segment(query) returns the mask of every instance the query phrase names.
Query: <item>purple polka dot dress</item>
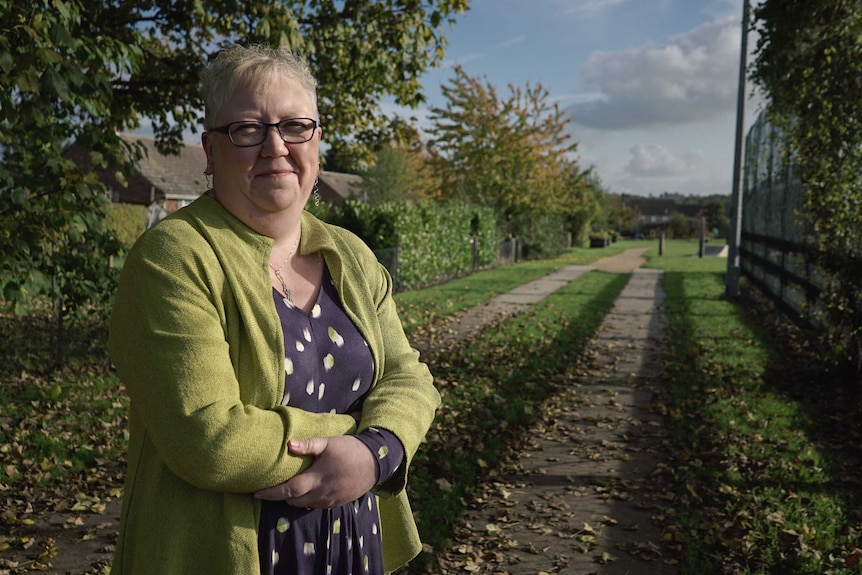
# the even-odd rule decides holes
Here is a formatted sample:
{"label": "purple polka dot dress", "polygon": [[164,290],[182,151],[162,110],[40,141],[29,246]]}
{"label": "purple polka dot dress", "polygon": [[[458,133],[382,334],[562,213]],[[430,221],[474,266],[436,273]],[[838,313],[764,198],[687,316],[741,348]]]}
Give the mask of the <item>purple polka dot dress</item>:
{"label": "purple polka dot dress", "polygon": [[[285,349],[285,389],[282,404],[314,412],[350,413],[361,410],[362,402],[372,383],[374,368],[372,355],[365,339],[344,311],[328,270],[324,268],[324,277],[318,299],[310,313],[294,306],[273,288],[273,295],[284,335]],[[334,509],[305,509],[291,506],[281,501],[263,501],[258,540],[261,574],[266,575],[384,575],[379,515],[375,495],[368,493],[354,501]],[[371,428],[356,436],[376,455],[380,483],[388,479],[402,462],[404,454],[400,441],[387,430]]]}

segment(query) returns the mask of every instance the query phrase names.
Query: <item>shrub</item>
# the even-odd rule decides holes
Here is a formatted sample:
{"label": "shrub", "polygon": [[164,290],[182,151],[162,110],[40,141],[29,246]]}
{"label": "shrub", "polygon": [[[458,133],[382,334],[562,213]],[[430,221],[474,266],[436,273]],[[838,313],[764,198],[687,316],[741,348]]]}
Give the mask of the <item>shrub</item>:
{"label": "shrub", "polygon": [[[492,210],[462,203],[420,203],[388,202],[372,205],[349,199],[344,205],[332,211],[326,220],[348,229],[360,236],[373,250],[398,249],[398,257],[391,272],[396,281],[396,289],[410,289],[440,281],[494,262],[496,257],[496,219]],[[476,238],[476,251],[474,259],[472,238]]]}
{"label": "shrub", "polygon": [[108,218],[108,225],[116,234],[118,238],[128,249],[145,230],[146,218],[146,206],[120,203],[113,203],[109,209]]}

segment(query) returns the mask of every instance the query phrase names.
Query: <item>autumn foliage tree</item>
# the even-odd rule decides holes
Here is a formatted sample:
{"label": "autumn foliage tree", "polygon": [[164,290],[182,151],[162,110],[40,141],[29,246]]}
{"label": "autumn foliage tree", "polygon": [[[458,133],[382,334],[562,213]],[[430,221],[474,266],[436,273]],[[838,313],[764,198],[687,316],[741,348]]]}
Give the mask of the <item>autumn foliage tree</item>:
{"label": "autumn foliage tree", "polygon": [[607,215],[607,228],[625,235],[634,235],[637,228],[639,218],[641,214],[640,210],[626,202],[625,196],[611,195],[605,195],[605,211]]}
{"label": "autumn foliage tree", "polygon": [[862,305],[859,288],[862,283],[862,179],[862,73],[862,5],[844,0],[765,0],[756,7],[754,25],[759,35],[751,76],[768,94],[770,120],[782,129],[798,173],[804,185],[804,199],[798,217],[806,232],[823,280],[823,290],[820,296],[827,317],[829,348],[856,366],[857,374],[862,366]]}
{"label": "autumn foliage tree", "polygon": [[363,179],[363,193],[365,200],[372,204],[390,201],[420,201],[434,198],[434,180],[428,160],[428,155],[417,128],[412,123],[396,118],[393,122],[395,128],[392,139],[375,153],[372,164],[361,172]]}
{"label": "autumn foliage tree", "polygon": [[587,178],[589,171],[580,169],[574,157],[577,146],[566,131],[568,120],[556,104],[549,103],[549,92],[541,85],[521,87],[509,86],[509,97],[500,97],[493,85],[469,76],[462,68],[456,67],[454,78],[442,87],[446,107],[431,107],[429,132],[432,169],[440,178],[437,194],[440,199],[457,199],[494,208],[499,215],[503,235],[520,235],[530,224],[548,217],[562,217],[582,209],[585,201],[584,193],[592,189]]}
{"label": "autumn foliage tree", "polygon": [[0,0],[0,195],[0,289],[5,302],[22,311],[33,298],[56,292],[61,295],[60,309],[67,314],[86,301],[104,302],[112,295],[113,273],[107,262],[120,246],[105,227],[106,191],[96,176],[65,155],[67,146],[74,141],[88,149],[93,167],[125,172],[139,156],[139,150],[124,145],[117,134],[136,129],[149,118],[161,152],[176,151],[185,131],[198,127],[202,114],[196,88],[199,70],[224,44],[263,42],[290,47],[306,57],[318,79],[321,120],[330,147],[357,162],[369,160],[373,149],[388,140],[389,120],[380,110],[379,103],[386,94],[402,105],[414,106],[423,101],[419,77],[444,56],[443,27],[466,9],[468,0],[352,0],[348,2],[285,0],[274,2],[230,0],[211,1],[189,0],[158,1],[58,0],[31,2]]}

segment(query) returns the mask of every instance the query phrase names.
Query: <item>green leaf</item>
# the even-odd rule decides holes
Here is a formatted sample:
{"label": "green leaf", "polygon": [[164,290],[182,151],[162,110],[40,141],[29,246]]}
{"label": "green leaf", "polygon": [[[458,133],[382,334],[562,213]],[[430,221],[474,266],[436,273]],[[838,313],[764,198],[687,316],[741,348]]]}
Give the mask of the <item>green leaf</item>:
{"label": "green leaf", "polygon": [[14,61],[11,53],[7,50],[2,50],[0,53],[0,69],[5,73],[11,73],[14,65]]}
{"label": "green leaf", "polygon": [[47,84],[54,93],[63,100],[67,100],[69,97],[69,87],[64,78],[52,68],[48,68],[45,73],[44,78]]}

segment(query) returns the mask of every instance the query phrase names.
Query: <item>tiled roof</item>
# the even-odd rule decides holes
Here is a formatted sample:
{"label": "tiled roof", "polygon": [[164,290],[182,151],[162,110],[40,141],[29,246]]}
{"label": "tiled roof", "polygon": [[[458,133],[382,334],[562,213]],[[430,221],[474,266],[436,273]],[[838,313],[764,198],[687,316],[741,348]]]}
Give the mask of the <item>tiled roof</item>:
{"label": "tiled roof", "polygon": [[207,183],[203,173],[206,166],[206,156],[202,147],[198,144],[187,144],[182,147],[179,155],[161,155],[155,147],[155,138],[129,134],[121,134],[122,138],[129,142],[137,141],[143,144],[147,152],[147,156],[142,159],[139,166],[139,173],[167,199],[193,199],[207,190]]}
{"label": "tiled roof", "polygon": [[345,173],[322,170],[319,172],[320,188],[323,195],[327,187],[339,198],[324,198],[328,201],[336,201],[340,203],[347,198],[361,195],[362,177],[357,175]]}
{"label": "tiled roof", "polygon": [[[128,143],[140,142],[144,147],[146,154],[139,163],[137,172],[128,179],[128,185],[120,184],[108,170],[100,170],[102,179],[114,194],[114,200],[125,203],[148,204],[156,199],[192,201],[207,190],[207,179],[203,174],[206,164],[206,156],[201,144],[186,143],[180,150],[179,155],[162,155],[156,148],[154,138],[135,134],[121,134],[120,137]],[[361,192],[362,178],[358,175],[327,171],[321,171],[319,175],[320,181],[320,194],[324,202],[340,205],[346,198],[359,196]],[[87,154],[76,145],[72,145],[70,155],[82,164],[87,164]]]}

